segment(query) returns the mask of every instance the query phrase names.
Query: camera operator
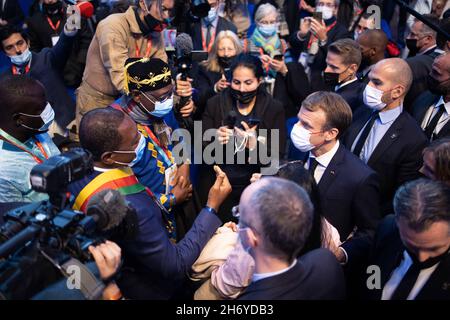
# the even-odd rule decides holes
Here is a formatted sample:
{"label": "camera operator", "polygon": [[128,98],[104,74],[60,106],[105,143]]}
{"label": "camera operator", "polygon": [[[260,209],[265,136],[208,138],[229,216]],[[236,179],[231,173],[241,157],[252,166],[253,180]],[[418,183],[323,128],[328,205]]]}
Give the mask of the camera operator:
{"label": "camera operator", "polygon": [[231,191],[231,187],[225,174],[216,166],[217,178],[209,193],[207,207],[199,213],[192,227],[182,240],[176,244],[173,236],[174,228],[167,217],[167,211],[150,191],[139,182],[129,167],[139,154],[145,138],[137,129],[136,123],[124,112],[110,108],[92,110],[83,117],[80,128],[80,141],[82,146],[93,154],[95,172],[69,186],[70,192],[76,196],[74,208],[85,210],[87,200],[93,195],[105,188],[119,189],[127,200],[137,211],[139,227],[139,233],[134,240],[120,241],[119,244],[123,250],[124,260],[121,276],[117,281],[121,290],[126,297],[137,299],[168,299],[181,292],[186,276],[192,265],[199,255],[201,250],[221,223],[216,214],[220,206]]}
{"label": "camera operator", "polygon": [[53,121],[55,113],[46,99],[45,90],[40,82],[24,75],[10,75],[0,79],[0,95],[2,102],[0,106],[1,113],[0,122],[0,203],[9,202],[30,202],[43,200],[49,197],[45,194],[33,191],[30,182],[30,171],[37,164],[54,155],[59,154],[59,150],[52,141],[47,131]]}

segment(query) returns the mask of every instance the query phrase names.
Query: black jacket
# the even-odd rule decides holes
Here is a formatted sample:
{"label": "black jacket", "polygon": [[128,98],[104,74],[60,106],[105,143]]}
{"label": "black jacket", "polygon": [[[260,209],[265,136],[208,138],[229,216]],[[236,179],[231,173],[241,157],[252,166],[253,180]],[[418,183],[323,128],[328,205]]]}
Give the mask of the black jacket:
{"label": "black jacket", "polygon": [[[194,50],[204,50],[203,46],[202,45],[202,22],[201,21],[195,23],[191,25],[189,33],[193,41],[193,44]],[[219,18],[216,29],[215,38],[222,31],[229,30],[237,34],[237,29],[235,25],[231,22],[221,17],[219,17]]]}
{"label": "black jacket", "polygon": [[[325,85],[322,77],[322,73],[326,67],[326,63],[327,49],[330,44],[340,39],[347,38],[352,38],[352,37],[345,27],[338,22],[336,24],[327,34],[328,38],[326,45],[322,46],[319,46],[319,50],[315,57],[314,62],[310,65],[311,71],[311,87],[313,91],[321,90],[325,90]],[[294,59],[298,60],[301,52],[307,52],[307,47],[311,36],[309,33],[306,37],[304,41],[299,40],[297,36],[297,32],[293,32],[290,36],[291,51],[293,55]],[[334,18],[326,22],[327,26],[330,25],[336,21]]]}
{"label": "black jacket", "polygon": [[194,101],[197,108],[195,114],[197,119],[201,119],[202,115],[205,110],[206,104],[209,99],[216,95],[216,93],[214,90],[214,85],[222,78],[222,73],[218,72],[209,71],[201,64],[198,69],[197,75],[195,76],[193,85],[196,90],[194,97]]}
{"label": "black jacket", "polygon": [[[417,122],[420,127],[426,115],[428,109],[439,101],[440,97],[441,96],[433,95],[430,91],[426,91],[419,96],[416,100],[412,107],[412,115]],[[450,136],[450,120],[441,129],[433,140],[435,140],[446,137]]]}
{"label": "black jacket", "polygon": [[18,25],[23,21],[24,17],[24,15],[19,2],[18,0],[7,0],[3,9],[0,1],[0,18],[7,21],[8,23],[9,24],[14,25]]}
{"label": "black jacket", "polygon": [[237,300],[339,300],[345,298],[345,283],[342,269],[333,254],[329,251],[325,249],[316,249],[304,255],[297,260],[297,264],[285,273],[253,282],[247,288]]}
{"label": "black jacket", "polygon": [[363,105],[363,95],[366,85],[365,83],[358,79],[357,80],[343,87],[338,89],[336,92],[338,94],[348,103],[351,108],[353,113],[362,105]]}
{"label": "black jacket", "polygon": [[273,97],[277,100],[281,102],[285,109],[286,118],[296,117],[299,111],[302,102],[311,92],[311,91],[308,79],[303,67],[300,63],[295,62],[291,62],[286,64],[288,71],[285,77],[281,73],[277,73],[273,93]]}
{"label": "black jacket", "polygon": [[[367,273],[365,278],[361,278],[361,282],[362,297],[366,299],[380,300],[382,295],[382,291],[384,287],[389,280],[393,271],[398,267],[402,255],[405,248],[401,240],[394,216],[390,215],[385,218],[380,225],[376,233],[375,239],[367,266],[374,265],[379,266],[381,273],[381,285],[379,289],[368,290],[366,285]],[[414,300],[450,300],[450,253],[446,258],[441,262],[420,291]]]}
{"label": "black jacket", "polygon": [[[380,180],[382,211],[385,215],[393,212],[392,205],[392,201],[397,188],[406,182],[420,177],[419,170],[422,164],[422,151],[428,144],[427,140],[421,129],[413,118],[404,110],[391,126],[375,148],[367,164],[371,168],[378,173]],[[343,143],[350,150],[357,136],[370,117],[372,112],[370,108],[362,106],[355,115],[353,122],[342,138]]]}

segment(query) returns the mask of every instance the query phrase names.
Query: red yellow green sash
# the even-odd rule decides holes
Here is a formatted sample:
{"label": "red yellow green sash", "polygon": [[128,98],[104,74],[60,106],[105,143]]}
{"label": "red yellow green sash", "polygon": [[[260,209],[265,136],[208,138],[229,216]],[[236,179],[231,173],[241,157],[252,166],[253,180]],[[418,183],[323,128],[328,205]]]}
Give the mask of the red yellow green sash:
{"label": "red yellow green sash", "polygon": [[105,189],[111,189],[118,190],[123,195],[135,194],[146,190],[144,186],[139,183],[131,168],[126,167],[111,170],[101,173],[82,189],[75,201],[73,209],[85,212],[87,204],[92,196]]}

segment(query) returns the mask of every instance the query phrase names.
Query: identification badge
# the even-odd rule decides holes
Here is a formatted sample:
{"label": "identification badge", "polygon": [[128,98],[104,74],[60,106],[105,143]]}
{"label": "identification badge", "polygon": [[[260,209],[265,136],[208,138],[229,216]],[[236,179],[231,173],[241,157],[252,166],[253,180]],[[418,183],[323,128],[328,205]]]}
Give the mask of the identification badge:
{"label": "identification badge", "polygon": [[52,36],[51,38],[52,42],[52,46],[54,47],[57,43],[59,40],[59,36]]}
{"label": "identification badge", "polygon": [[305,68],[308,66],[308,62],[309,54],[305,52],[302,52],[299,57],[299,58],[298,62],[303,65],[304,69]]}
{"label": "identification badge", "polygon": [[177,173],[177,166],[178,165],[174,164],[173,165],[165,170],[165,179],[166,189],[165,194],[168,195],[171,187],[174,181],[175,177]]}

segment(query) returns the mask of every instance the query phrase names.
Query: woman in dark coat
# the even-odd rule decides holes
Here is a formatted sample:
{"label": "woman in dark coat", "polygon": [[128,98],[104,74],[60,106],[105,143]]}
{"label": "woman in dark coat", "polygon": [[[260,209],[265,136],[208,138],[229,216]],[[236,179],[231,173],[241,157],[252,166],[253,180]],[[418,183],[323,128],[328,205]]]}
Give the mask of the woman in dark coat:
{"label": "woman in dark coat", "polygon": [[[219,215],[224,222],[232,219],[231,208],[238,204],[240,196],[245,187],[250,184],[251,174],[272,168],[274,172],[266,171],[267,174],[274,174],[279,160],[284,152],[285,144],[285,116],[283,106],[268,94],[262,85],[263,77],[263,71],[261,62],[258,58],[245,54],[241,54],[236,58],[231,67],[232,78],[230,87],[208,101],[203,117],[203,132],[212,129],[209,133],[215,137],[214,144],[204,149],[203,162],[207,163],[201,171],[199,188],[201,195],[206,195],[209,188],[212,184],[215,176],[210,162],[206,162],[208,154],[214,156],[213,162],[221,167],[227,175],[234,190],[222,206]],[[215,152],[211,152],[211,146],[215,146]],[[204,142],[205,146],[210,142]]]}

